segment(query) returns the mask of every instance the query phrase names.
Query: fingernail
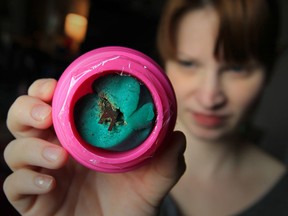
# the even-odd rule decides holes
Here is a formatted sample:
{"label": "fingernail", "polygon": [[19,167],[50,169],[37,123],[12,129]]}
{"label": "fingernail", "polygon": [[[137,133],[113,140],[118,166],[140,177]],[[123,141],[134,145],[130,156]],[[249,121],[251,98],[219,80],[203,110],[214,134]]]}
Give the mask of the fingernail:
{"label": "fingernail", "polygon": [[42,189],[49,189],[51,187],[53,180],[53,178],[49,176],[41,175],[42,176],[37,176],[35,179],[35,185]]}
{"label": "fingernail", "polygon": [[62,149],[58,147],[54,146],[56,147],[52,146],[52,147],[50,146],[45,148],[44,148],[43,152],[43,156],[48,160],[53,162],[58,160],[60,156],[62,153]]}
{"label": "fingernail", "polygon": [[37,121],[42,121],[46,119],[51,113],[51,109],[48,105],[44,105],[40,104],[39,105],[35,105],[32,109],[31,114],[33,118]]}

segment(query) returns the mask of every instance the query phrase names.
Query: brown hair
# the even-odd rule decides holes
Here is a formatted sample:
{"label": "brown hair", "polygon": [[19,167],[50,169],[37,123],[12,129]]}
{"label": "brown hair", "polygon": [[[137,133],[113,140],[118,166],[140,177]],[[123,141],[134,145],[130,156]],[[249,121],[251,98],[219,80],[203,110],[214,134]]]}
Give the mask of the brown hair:
{"label": "brown hair", "polygon": [[160,56],[164,61],[168,59],[175,58],[176,38],[178,23],[181,19],[188,11],[200,9],[210,5],[216,10],[219,15],[220,21],[219,33],[215,47],[215,57],[218,58],[220,54],[220,49],[222,49],[225,61],[239,63],[248,63],[252,58],[268,69],[271,68],[274,62],[276,54],[276,47],[278,35],[278,18],[277,7],[274,0],[268,1],[270,0],[169,0],[164,9],[158,30],[157,44]]}

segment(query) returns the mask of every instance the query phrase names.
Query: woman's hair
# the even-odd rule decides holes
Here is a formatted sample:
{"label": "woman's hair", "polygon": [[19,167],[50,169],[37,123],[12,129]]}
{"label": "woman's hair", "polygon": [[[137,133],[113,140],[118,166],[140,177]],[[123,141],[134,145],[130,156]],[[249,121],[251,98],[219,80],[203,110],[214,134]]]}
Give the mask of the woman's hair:
{"label": "woman's hair", "polygon": [[251,59],[255,60],[265,67],[269,72],[273,65],[276,55],[276,50],[278,35],[278,9],[274,0],[189,0],[168,0],[163,12],[158,31],[157,45],[160,56],[164,61],[168,59],[175,58],[176,50],[176,38],[178,24],[181,19],[187,12],[203,8],[209,6],[214,8],[219,15],[220,23],[219,31],[214,50],[216,58],[219,58],[221,49],[225,61],[232,63],[248,63]]}

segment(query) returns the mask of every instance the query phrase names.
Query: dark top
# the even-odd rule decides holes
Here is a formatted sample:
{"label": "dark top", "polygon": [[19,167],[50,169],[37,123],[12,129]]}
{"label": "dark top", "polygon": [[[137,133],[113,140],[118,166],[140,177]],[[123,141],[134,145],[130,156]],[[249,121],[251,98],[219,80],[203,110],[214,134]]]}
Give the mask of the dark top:
{"label": "dark top", "polygon": [[[280,180],[274,185],[269,192],[259,200],[253,204],[248,208],[244,210],[240,213],[233,216],[288,216],[288,172],[286,172]],[[183,216],[173,200],[171,196],[168,195],[164,200],[160,209],[160,216]]]}

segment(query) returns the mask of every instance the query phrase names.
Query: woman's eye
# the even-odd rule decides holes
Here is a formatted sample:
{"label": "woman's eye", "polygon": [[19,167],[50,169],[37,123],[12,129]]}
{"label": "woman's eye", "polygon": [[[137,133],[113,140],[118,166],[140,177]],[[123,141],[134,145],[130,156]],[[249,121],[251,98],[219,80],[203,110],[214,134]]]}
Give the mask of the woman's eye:
{"label": "woman's eye", "polygon": [[233,66],[229,66],[225,69],[228,71],[236,73],[243,73],[247,72],[247,67],[246,67],[242,65],[231,65]]}
{"label": "woman's eye", "polygon": [[237,66],[232,66],[231,69],[232,70],[236,72],[241,72],[245,70],[245,67],[240,65],[235,65]]}
{"label": "woman's eye", "polygon": [[188,67],[195,67],[197,65],[194,61],[186,60],[178,60],[178,62],[181,66]]}

